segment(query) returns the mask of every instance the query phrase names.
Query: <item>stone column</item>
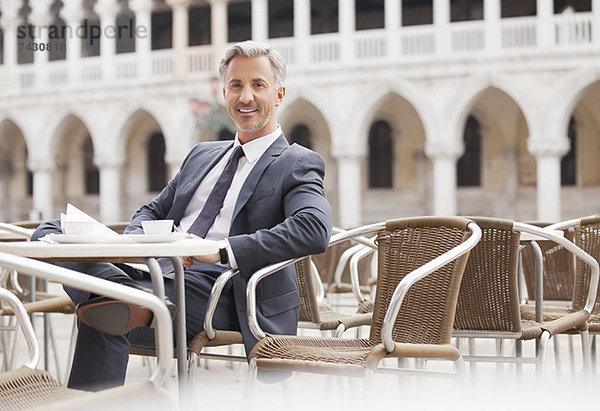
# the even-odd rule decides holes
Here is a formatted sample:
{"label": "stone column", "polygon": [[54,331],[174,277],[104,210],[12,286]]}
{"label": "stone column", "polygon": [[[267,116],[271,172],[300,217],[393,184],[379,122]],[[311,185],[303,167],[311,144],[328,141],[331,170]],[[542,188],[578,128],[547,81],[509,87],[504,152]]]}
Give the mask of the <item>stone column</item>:
{"label": "stone column", "polygon": [[356,25],[355,24],[355,0],[339,0],[338,6],[339,14],[339,26],[340,42],[341,60],[345,62],[353,61],[354,57],[354,34]]}
{"label": "stone column", "polygon": [[98,0],[93,10],[100,16],[100,24],[102,32],[100,42],[100,54],[102,63],[103,77],[103,81],[109,81],[113,79],[115,66],[114,59],[116,52],[116,40],[117,36],[116,29],[116,20],[120,7],[118,0]]}
{"label": "stone column", "polygon": [[252,39],[259,42],[266,42],[268,38],[268,0],[251,0],[251,17]]}
{"label": "stone column", "polygon": [[44,220],[56,217],[54,213],[53,200],[53,174],[56,168],[56,164],[52,161],[47,159],[38,159],[31,157],[28,161],[28,168],[33,172],[33,208],[41,217]]}
{"label": "stone column", "polygon": [[188,14],[191,1],[189,0],[167,0],[167,4],[172,7],[173,17],[173,28],[172,39],[174,55],[174,72],[176,76],[181,76],[185,74],[187,70],[186,63],[186,54],[189,43],[189,19]]}
{"label": "stone column", "polygon": [[537,43],[538,47],[545,48],[553,46],[555,42],[554,36],[553,19],[554,11],[553,6],[554,8],[553,2],[546,0],[537,0]]}
{"label": "stone column", "polygon": [[9,160],[3,156],[0,156],[0,221],[10,221],[10,183],[12,175],[12,168]]}
{"label": "stone column", "polygon": [[151,41],[152,27],[151,22],[152,0],[129,0],[129,7],[135,14],[136,25],[135,30],[136,35],[135,40],[135,49],[138,62],[138,77],[148,77],[152,75],[151,58]]}
{"label": "stone column", "polygon": [[228,25],[228,12],[227,8],[228,0],[208,0],[211,5],[211,42],[213,47],[215,71],[217,71],[220,60],[224,53],[228,40],[228,33],[227,29]]}
{"label": "stone column", "polygon": [[30,23],[36,27],[35,34],[34,44],[32,44],[34,51],[33,55],[34,59],[35,74],[36,80],[36,87],[45,87],[48,82],[48,66],[49,53],[46,47],[49,41],[49,36],[48,27],[53,21],[50,9],[52,0],[31,0],[30,3],[32,9],[29,17]]}
{"label": "stone column", "polygon": [[82,40],[77,34],[77,30],[84,18],[83,1],[81,0],[63,0],[64,5],[60,12],[60,16],[65,22],[68,28],[67,33],[71,34],[67,36],[66,43],[66,57],[68,65],[69,77],[69,84],[75,84],[79,82],[79,67],[81,58]]}
{"label": "stone column", "polygon": [[339,220],[336,224],[342,228],[350,228],[358,226],[362,224],[362,178],[361,165],[365,155],[364,150],[354,147],[344,146],[332,147],[332,156],[336,159],[338,168],[338,208]]}
{"label": "stone column", "polygon": [[543,139],[530,137],[527,142],[528,150],[536,157],[537,163],[537,217],[538,221],[559,221],[562,219],[561,212],[561,159],[569,151],[569,141],[567,137],[561,138],[560,137]]}
{"label": "stone column", "polygon": [[94,161],[99,170],[100,178],[99,186],[100,216],[101,221],[107,223],[116,222],[121,220],[121,168],[123,163],[123,159],[114,158],[107,156],[105,157],[96,157]]}
{"label": "stone column", "polygon": [[500,50],[501,44],[501,33],[500,29],[501,9],[500,0],[484,0],[484,10],[485,32],[485,45],[487,53],[495,54]]}
{"label": "stone column", "polygon": [[12,70],[17,66],[17,28],[21,21],[21,19],[18,14],[18,11],[21,4],[20,0],[0,0],[0,9],[2,12],[0,19],[0,25],[3,31],[3,65],[5,69]]}
{"label": "stone column", "polygon": [[450,0],[433,0],[433,19],[436,36],[436,51],[438,55],[446,55],[450,53],[451,49],[451,43],[449,25],[450,27]]}
{"label": "stone column", "polygon": [[311,30],[310,0],[294,0],[294,35],[295,39],[297,64],[306,65],[310,63],[310,54],[309,41]]}
{"label": "stone column", "polygon": [[426,143],[425,149],[426,155],[433,161],[433,214],[451,216],[457,214],[457,186],[456,167],[458,158],[462,155],[464,149],[462,141],[433,141]]}
{"label": "stone column", "polygon": [[400,56],[400,43],[399,34],[402,23],[401,12],[402,14],[401,0],[385,0],[384,6],[385,16],[385,28],[387,35],[387,50],[388,58],[394,58]]}

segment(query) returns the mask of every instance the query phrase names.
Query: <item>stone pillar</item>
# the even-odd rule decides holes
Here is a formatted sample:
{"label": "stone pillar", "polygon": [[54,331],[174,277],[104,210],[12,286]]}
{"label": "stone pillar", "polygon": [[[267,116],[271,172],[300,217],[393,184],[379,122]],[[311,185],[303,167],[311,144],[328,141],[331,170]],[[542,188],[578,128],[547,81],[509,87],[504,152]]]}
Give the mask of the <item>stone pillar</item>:
{"label": "stone pillar", "polygon": [[593,13],[592,22],[592,30],[593,42],[596,46],[600,46],[600,0],[592,0],[592,15]]}
{"label": "stone pillar", "polygon": [[310,55],[309,40],[311,29],[310,0],[294,0],[294,9],[293,13],[294,17],[294,35],[295,39],[297,64],[306,65],[310,63]]}
{"label": "stone pillar", "polygon": [[60,12],[60,16],[65,22],[71,35],[68,35],[66,39],[66,57],[68,65],[69,75],[69,80],[70,84],[75,84],[79,82],[79,67],[81,58],[82,40],[77,34],[77,30],[81,23],[84,17],[83,2],[82,0],[63,0],[64,5]]}
{"label": "stone pillar", "polygon": [[401,12],[402,14],[401,0],[385,0],[384,6],[385,16],[385,28],[387,35],[387,50],[388,58],[394,58],[400,55],[400,44],[399,34],[402,23]]}
{"label": "stone pillar", "polygon": [[10,214],[10,183],[12,175],[12,168],[10,163],[8,159],[3,156],[0,156],[0,221],[11,221]]}
{"label": "stone pillar", "polygon": [[103,77],[103,81],[111,81],[114,77],[114,67],[115,69],[114,59],[116,52],[116,40],[117,36],[116,29],[116,20],[120,7],[120,6],[117,0],[98,0],[94,8],[94,10],[100,18],[100,24],[102,32],[100,43],[100,54],[102,63]]}
{"label": "stone pillar", "polygon": [[485,32],[485,45],[487,53],[495,54],[500,50],[501,44],[501,32],[500,28],[501,8],[500,0],[484,0],[484,10]]}
{"label": "stone pillar", "polygon": [[108,223],[116,222],[121,220],[121,175],[122,159],[117,159],[109,157],[97,157],[94,161],[99,170],[100,178],[99,186],[100,216],[101,222]]}
{"label": "stone pillar", "polygon": [[152,75],[151,58],[151,41],[152,27],[151,22],[152,0],[129,0],[129,7],[135,14],[136,25],[135,30],[136,35],[135,42],[135,49],[138,62],[138,76],[144,78]]}
{"label": "stone pillar", "polygon": [[347,62],[354,60],[354,34],[356,25],[355,24],[355,0],[339,0],[338,6],[339,14],[339,26],[340,42],[341,60]]}
{"label": "stone pillar", "polygon": [[172,39],[174,55],[174,72],[176,76],[181,76],[185,74],[187,70],[186,63],[186,55],[189,42],[189,9],[191,2],[190,0],[167,0],[167,4],[172,7],[173,19],[173,28]]}
{"label": "stone pillar", "polygon": [[567,137],[561,138],[560,137],[544,139],[530,137],[527,142],[528,150],[536,157],[537,163],[537,217],[538,221],[559,221],[562,219],[561,212],[561,159],[569,151],[569,141]]}
{"label": "stone pillar", "polygon": [[227,8],[228,0],[208,0],[211,5],[211,44],[212,42],[215,64],[215,71],[217,71],[220,60],[224,53],[228,40],[228,17]]}
{"label": "stone pillar", "polygon": [[433,0],[433,19],[436,36],[435,35],[436,43],[436,51],[438,55],[446,55],[450,53],[451,49],[451,42],[449,26],[450,26],[450,0]]}
{"label": "stone pillar", "polygon": [[3,65],[5,69],[12,70],[17,66],[17,28],[21,21],[18,12],[21,5],[20,0],[0,0],[0,9],[2,12],[0,19],[0,25],[3,31]]}
{"label": "stone pillar", "polygon": [[554,8],[553,2],[546,0],[537,0],[537,42],[538,47],[545,48],[553,46],[555,42],[554,36],[553,19],[554,11],[553,6]]}
{"label": "stone pillar", "polygon": [[49,41],[49,36],[48,27],[53,21],[50,9],[52,0],[31,0],[30,3],[32,9],[29,17],[30,23],[36,27],[34,43],[33,46],[35,51],[33,52],[36,82],[36,87],[45,87],[48,82],[48,66],[49,53],[46,47]]}
{"label": "stone pillar", "polygon": [[56,165],[53,161],[46,159],[38,159],[31,157],[28,161],[28,167],[33,173],[33,210],[40,215],[43,220],[58,217],[54,214],[53,199],[53,173],[56,169]]}
{"label": "stone pillar", "polygon": [[251,0],[251,18],[252,40],[260,42],[266,42],[268,38],[268,25],[269,21],[268,16],[268,0]]}
{"label": "stone pillar", "polygon": [[338,168],[338,208],[339,220],[336,225],[342,228],[350,228],[358,226],[362,224],[362,178],[361,165],[365,155],[364,150],[355,147],[345,146],[343,147],[332,147],[332,156],[336,159]]}
{"label": "stone pillar", "polygon": [[461,156],[464,149],[462,141],[433,141],[426,143],[425,149],[426,155],[433,161],[433,214],[451,216],[457,214],[457,188],[456,167],[458,158]]}

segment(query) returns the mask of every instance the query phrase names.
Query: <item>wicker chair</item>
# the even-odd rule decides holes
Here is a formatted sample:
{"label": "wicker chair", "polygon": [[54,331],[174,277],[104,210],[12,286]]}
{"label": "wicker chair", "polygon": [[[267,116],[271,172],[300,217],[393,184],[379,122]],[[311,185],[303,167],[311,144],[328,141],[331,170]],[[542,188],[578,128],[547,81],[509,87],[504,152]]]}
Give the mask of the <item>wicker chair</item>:
{"label": "wicker chair", "polygon": [[[589,333],[593,335],[600,334],[600,301],[596,298],[597,294],[598,282],[590,266],[577,260],[575,264],[575,277],[571,303],[569,307],[544,307],[544,321],[550,321],[581,310],[589,310],[590,314],[587,323]],[[549,229],[565,230],[569,228],[573,228],[574,243],[597,260],[600,261],[600,216],[595,215],[561,222],[545,227]],[[535,318],[535,313],[533,307],[526,305],[521,305],[521,311],[523,318],[528,319]],[[590,301],[592,293],[595,297]],[[575,333],[574,329],[568,332]]]}
{"label": "wicker chair", "polygon": [[[317,329],[323,331],[335,331],[335,336],[340,338],[344,331],[350,328],[371,324],[372,313],[361,313],[354,315],[339,313],[328,305],[317,298],[318,283],[320,279],[315,276],[310,257],[303,257],[294,260],[298,283],[298,287],[300,299],[299,328],[308,329]],[[195,378],[195,369],[194,362],[199,358],[246,362],[246,357],[241,355],[227,354],[222,354],[211,352],[205,352],[204,348],[227,346],[243,343],[242,334],[236,331],[215,330],[212,325],[212,320],[224,285],[231,277],[237,274],[238,270],[228,270],[219,277],[212,289],[204,324],[204,330],[196,335],[188,344],[188,369],[190,380]],[[154,350],[132,346],[129,354],[148,356],[154,356]]]}
{"label": "wicker chair", "polygon": [[[46,314],[52,313],[73,314],[75,306],[66,294],[52,294],[45,291],[46,282],[41,280],[31,281],[31,277],[21,275],[15,270],[0,267],[0,285],[10,290],[22,301],[28,314],[44,314],[44,319],[48,321]],[[6,234],[0,241],[29,241],[32,234],[35,222],[13,224],[7,223],[0,223],[0,234]],[[0,301],[0,320],[6,324],[6,332],[16,326],[15,319],[6,319],[15,315],[11,306],[3,305]],[[9,355],[4,355],[1,370],[8,370],[14,367],[14,359]],[[47,365],[49,356],[48,347],[48,338],[52,336],[51,326],[47,329],[50,335],[44,334],[44,357]],[[3,351],[8,354],[9,352],[6,342],[9,338],[2,338]],[[72,338],[76,330],[74,323]],[[67,371],[71,365],[66,364]],[[19,225],[25,223],[26,227]],[[55,353],[55,359],[58,363]]]}
{"label": "wicker chair", "polygon": [[[378,280],[370,339],[346,339],[267,335],[260,328],[257,322],[254,292],[259,281],[272,273],[272,270],[260,270],[251,277],[248,286],[248,314],[250,328],[259,341],[250,354],[250,369],[255,378],[257,369],[277,369],[363,376],[377,370],[381,360],[385,358],[432,358],[461,361],[460,352],[450,344],[451,332],[458,289],[469,250],[479,241],[480,231],[476,224],[464,218],[421,217],[395,220],[358,228],[332,237],[332,244],[359,235],[377,234],[378,254]],[[280,267],[291,264],[285,261]]]}
{"label": "wicker chair", "polygon": [[157,322],[158,367],[152,376],[146,381],[103,391],[94,394],[66,388],[45,371],[35,368],[39,358],[39,348],[31,323],[21,302],[12,292],[0,288],[0,297],[9,303],[23,329],[29,349],[29,359],[23,367],[0,374],[0,409],[12,410],[39,407],[47,410],[114,409],[135,399],[137,406],[153,409],[167,409],[176,406],[177,400],[165,389],[172,364],[167,354],[173,350],[172,330],[170,316],[163,302],[153,295],[88,276],[82,276],[72,271],[46,263],[4,253],[0,253],[0,266],[17,270],[22,273],[35,276],[120,299],[128,300],[136,304],[150,308],[153,312]]}
{"label": "wicker chair", "polygon": [[[552,321],[537,324],[534,319],[521,316],[518,294],[518,277],[517,272],[520,236],[524,232],[540,236],[555,241],[581,258],[594,269],[596,278],[598,274],[598,265],[592,258],[566,239],[534,226],[502,219],[479,217],[471,217],[481,228],[483,233],[481,241],[470,253],[460,289],[457,305],[453,336],[457,337],[511,339],[518,341],[516,357],[465,356],[465,361],[522,362],[534,362],[539,376],[543,371],[545,364],[545,352],[548,339],[555,334],[573,331],[581,333],[585,365],[589,364],[589,347],[586,343],[587,339],[587,328],[586,321],[591,310],[582,308],[572,311]],[[539,349],[536,358],[521,358],[520,341],[540,338]]]}

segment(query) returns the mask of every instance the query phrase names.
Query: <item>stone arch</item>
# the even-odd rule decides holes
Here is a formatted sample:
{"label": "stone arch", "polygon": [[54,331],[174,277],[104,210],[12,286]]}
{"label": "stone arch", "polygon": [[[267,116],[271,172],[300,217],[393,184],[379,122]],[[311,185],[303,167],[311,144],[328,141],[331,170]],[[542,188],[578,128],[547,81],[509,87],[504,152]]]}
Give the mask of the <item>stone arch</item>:
{"label": "stone arch", "polygon": [[29,218],[29,211],[32,207],[31,186],[31,175],[27,169],[28,147],[22,130],[16,122],[10,117],[6,116],[4,119],[0,120],[0,221],[8,221],[25,220]]}
{"label": "stone arch", "polygon": [[301,97],[298,97],[286,105],[279,118],[282,129],[289,140],[293,128],[298,125],[303,124],[308,128],[312,137],[313,150],[317,152],[323,156],[326,165],[325,184],[325,191],[334,211],[334,215],[337,215],[337,197],[336,192],[338,184],[336,161],[331,154],[332,137],[329,125],[326,118],[317,106],[312,102]]}
{"label": "stone arch", "polygon": [[[99,211],[98,189],[99,179],[98,169],[94,162],[94,155],[95,149],[98,145],[93,140],[91,131],[84,120],[76,114],[65,111],[65,115],[58,119],[51,130],[50,147],[51,159],[56,166],[54,173],[54,189],[55,209],[63,210],[66,203],[72,203],[87,212],[98,215]],[[90,185],[94,187],[90,190]]]}
{"label": "stone arch", "polygon": [[121,151],[124,159],[122,171],[123,191],[123,198],[124,214],[131,215],[141,205],[151,200],[158,193],[149,191],[149,185],[148,176],[151,165],[148,160],[148,145],[152,136],[158,133],[162,134],[166,146],[167,142],[167,138],[163,129],[153,114],[143,109],[139,109],[129,114],[129,118],[125,121],[120,130],[119,142],[122,147]]}
{"label": "stone arch", "polygon": [[[522,106],[526,102],[514,100],[515,94],[500,88],[501,82],[482,81],[464,93],[468,96],[450,105],[458,105],[454,110],[449,125],[455,128],[450,137],[460,139],[461,146],[467,120],[470,115],[476,118],[480,125],[481,133],[481,182],[479,186],[459,188],[457,197],[459,214],[476,215],[487,214],[505,216],[511,218],[522,218],[518,214],[519,202],[529,195],[535,195],[536,173],[536,161],[527,148],[527,143],[530,133],[530,126]],[[533,216],[522,216],[528,218],[533,218]]]}

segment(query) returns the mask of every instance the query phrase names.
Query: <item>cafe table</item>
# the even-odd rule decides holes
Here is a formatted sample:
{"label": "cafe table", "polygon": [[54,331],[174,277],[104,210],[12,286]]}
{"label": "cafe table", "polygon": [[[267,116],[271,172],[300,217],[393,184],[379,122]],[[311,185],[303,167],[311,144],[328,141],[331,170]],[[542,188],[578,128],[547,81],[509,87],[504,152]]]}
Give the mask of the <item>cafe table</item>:
{"label": "cafe table", "polygon": [[[176,343],[179,392],[183,394],[186,390],[187,377],[185,303],[185,288],[183,267],[179,256],[192,256],[213,254],[218,252],[217,242],[203,239],[195,239],[183,238],[176,241],[170,241],[173,237],[161,237],[162,242],[156,242],[151,238],[142,234],[129,234],[102,240],[87,237],[87,240],[79,242],[75,239],[71,242],[63,241],[50,243],[41,241],[29,242],[0,242],[0,251],[7,253],[49,262],[102,262],[146,264],[151,275],[154,294],[164,299],[164,283],[161,270],[156,258],[165,257],[170,259],[175,269],[174,275],[176,292],[176,304],[178,312],[176,319]],[[56,241],[64,238],[59,234],[51,234]]]}

